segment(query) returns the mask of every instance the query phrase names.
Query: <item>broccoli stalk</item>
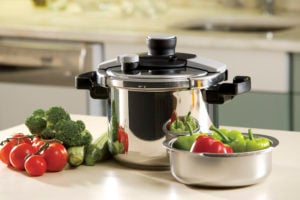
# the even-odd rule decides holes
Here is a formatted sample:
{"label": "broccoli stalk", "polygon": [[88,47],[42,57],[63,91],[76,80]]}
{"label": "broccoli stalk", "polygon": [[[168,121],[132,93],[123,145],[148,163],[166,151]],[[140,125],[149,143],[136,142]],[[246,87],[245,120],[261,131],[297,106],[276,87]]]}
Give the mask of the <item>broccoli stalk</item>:
{"label": "broccoli stalk", "polygon": [[76,146],[68,148],[68,163],[73,167],[77,167],[83,163],[85,154],[85,146]]}

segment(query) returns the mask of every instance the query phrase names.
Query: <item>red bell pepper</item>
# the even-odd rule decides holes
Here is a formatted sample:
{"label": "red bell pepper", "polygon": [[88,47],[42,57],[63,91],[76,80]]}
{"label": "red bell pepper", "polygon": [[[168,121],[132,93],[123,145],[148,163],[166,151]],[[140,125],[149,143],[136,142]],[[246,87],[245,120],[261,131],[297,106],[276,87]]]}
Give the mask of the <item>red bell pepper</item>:
{"label": "red bell pepper", "polygon": [[199,153],[231,153],[233,152],[231,147],[223,144],[223,143],[209,136],[206,136],[202,135],[197,138],[193,144],[190,151],[192,152]]}

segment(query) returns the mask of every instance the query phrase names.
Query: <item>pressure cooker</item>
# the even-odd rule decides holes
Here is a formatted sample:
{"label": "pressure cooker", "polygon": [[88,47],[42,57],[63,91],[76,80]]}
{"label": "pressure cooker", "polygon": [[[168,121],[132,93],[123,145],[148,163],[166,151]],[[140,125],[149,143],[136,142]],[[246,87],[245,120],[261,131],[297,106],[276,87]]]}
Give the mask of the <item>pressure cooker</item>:
{"label": "pressure cooker", "polygon": [[80,74],[75,79],[76,89],[89,89],[91,98],[100,99],[107,99],[109,148],[115,159],[125,165],[138,168],[157,169],[165,169],[170,167],[166,151],[162,144],[166,137],[166,125],[175,111],[179,118],[188,115],[196,121],[198,132],[208,132],[211,124],[218,126],[217,105],[232,99],[237,95],[250,91],[251,85],[251,79],[247,76],[235,76],[232,82],[227,82],[228,73],[227,66],[221,62],[189,53],[175,52],[177,40],[176,36],[170,35],[152,35],[147,37],[146,41],[148,49],[146,53],[120,55],[114,59],[105,61],[99,64],[98,70]]}

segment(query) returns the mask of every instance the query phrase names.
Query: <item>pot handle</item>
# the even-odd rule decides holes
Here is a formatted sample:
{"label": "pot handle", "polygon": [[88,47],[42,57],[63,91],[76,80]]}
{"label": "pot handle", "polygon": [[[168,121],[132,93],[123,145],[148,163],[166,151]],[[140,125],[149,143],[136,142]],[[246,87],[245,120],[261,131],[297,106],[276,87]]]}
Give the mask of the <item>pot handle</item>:
{"label": "pot handle", "polygon": [[213,86],[203,91],[203,97],[206,102],[212,104],[222,104],[229,100],[233,99],[236,95],[242,94],[247,92],[251,90],[251,78],[248,76],[237,76],[233,78],[233,83],[224,83],[219,85]]}
{"label": "pot handle", "polygon": [[97,84],[97,73],[94,71],[89,71],[91,72],[87,72],[75,77],[75,87],[78,89],[85,89],[90,90],[90,96],[95,99],[108,99],[109,95],[108,88],[103,87]]}

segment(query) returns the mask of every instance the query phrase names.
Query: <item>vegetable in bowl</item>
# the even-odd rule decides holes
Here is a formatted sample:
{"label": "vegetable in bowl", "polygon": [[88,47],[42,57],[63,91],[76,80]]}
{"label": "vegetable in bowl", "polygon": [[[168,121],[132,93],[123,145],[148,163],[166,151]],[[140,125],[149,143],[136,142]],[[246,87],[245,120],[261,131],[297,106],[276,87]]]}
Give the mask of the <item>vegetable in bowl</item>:
{"label": "vegetable in bowl", "polygon": [[190,135],[178,136],[174,142],[173,147],[178,149],[183,150],[200,153],[238,153],[254,151],[262,150],[267,148],[272,145],[269,139],[265,137],[261,136],[253,136],[252,129],[248,129],[248,133],[244,134],[241,132],[236,130],[218,129],[213,125],[209,128],[213,133],[195,133],[193,134],[190,130]]}

